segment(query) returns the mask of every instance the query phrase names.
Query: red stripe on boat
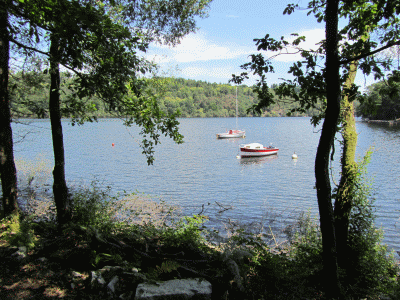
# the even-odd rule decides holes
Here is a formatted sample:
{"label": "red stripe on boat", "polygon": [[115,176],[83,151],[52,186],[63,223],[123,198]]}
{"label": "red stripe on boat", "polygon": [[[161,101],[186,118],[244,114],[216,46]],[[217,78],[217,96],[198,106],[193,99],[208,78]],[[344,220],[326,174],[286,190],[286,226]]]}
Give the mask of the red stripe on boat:
{"label": "red stripe on boat", "polygon": [[256,149],[244,148],[240,148],[240,151],[247,152],[270,152],[277,151],[280,149]]}

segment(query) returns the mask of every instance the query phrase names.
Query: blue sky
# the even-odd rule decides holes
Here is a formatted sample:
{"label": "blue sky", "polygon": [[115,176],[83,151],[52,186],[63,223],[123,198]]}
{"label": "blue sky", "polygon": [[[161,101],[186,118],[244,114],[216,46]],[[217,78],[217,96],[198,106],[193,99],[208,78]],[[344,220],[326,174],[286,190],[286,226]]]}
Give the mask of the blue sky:
{"label": "blue sky", "polygon": [[[301,6],[305,7],[309,1],[301,0],[251,0],[247,2],[236,0],[215,0],[210,4],[209,17],[204,19],[198,19],[197,25],[200,30],[185,37],[179,45],[172,48],[153,44],[147,54],[147,58],[153,59],[161,66],[163,71],[172,76],[218,83],[227,83],[233,74],[241,74],[240,65],[250,61],[249,55],[257,52],[253,38],[263,38],[267,32],[272,37],[278,39],[282,36],[290,37],[291,32],[306,36],[306,41],[303,45],[304,48],[315,48],[315,44],[324,38],[324,23],[318,23],[314,16],[307,16],[307,10],[297,11],[291,15],[283,15],[284,8],[290,3],[297,3]],[[268,76],[268,83],[278,83],[280,78],[289,78],[287,72],[292,63],[300,58],[296,55],[285,55],[273,60],[273,65],[275,69],[275,73]],[[372,83],[371,79],[366,81],[359,75],[357,79],[358,84],[364,86]],[[245,84],[250,85],[254,83],[254,78],[250,78]]]}

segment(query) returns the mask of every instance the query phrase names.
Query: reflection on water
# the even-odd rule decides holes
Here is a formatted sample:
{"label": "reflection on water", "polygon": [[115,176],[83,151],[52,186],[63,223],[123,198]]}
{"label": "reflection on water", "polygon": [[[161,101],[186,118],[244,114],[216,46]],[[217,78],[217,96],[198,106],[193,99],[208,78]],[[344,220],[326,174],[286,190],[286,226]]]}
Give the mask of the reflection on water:
{"label": "reflection on water", "polygon": [[261,164],[269,162],[278,158],[278,156],[276,155],[270,155],[270,156],[252,157],[244,157],[240,158],[240,164],[243,165],[252,165]]}
{"label": "reflection on water", "polygon": [[400,135],[400,125],[399,123],[393,124],[384,123],[374,122],[365,122],[366,125],[370,128],[374,130],[378,130],[388,134],[394,134],[394,136],[399,137]]}

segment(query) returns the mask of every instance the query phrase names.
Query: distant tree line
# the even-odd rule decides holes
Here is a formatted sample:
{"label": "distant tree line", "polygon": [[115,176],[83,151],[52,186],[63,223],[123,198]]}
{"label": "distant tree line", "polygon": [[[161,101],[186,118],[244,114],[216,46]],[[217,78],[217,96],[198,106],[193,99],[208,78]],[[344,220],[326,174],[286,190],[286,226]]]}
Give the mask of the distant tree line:
{"label": "distant tree line", "polygon": [[362,103],[358,106],[357,113],[358,115],[371,120],[394,120],[400,118],[400,85],[399,81],[398,74],[394,73],[389,79],[384,81],[380,81],[371,85],[367,87],[367,92],[363,99]]}
{"label": "distant tree line", "polygon": [[[220,84],[197,80],[189,80],[181,78],[162,78],[165,96],[160,99],[159,107],[166,113],[171,114],[178,111],[181,117],[234,117],[236,110],[236,87],[229,84]],[[11,98],[12,113],[15,118],[49,118],[48,103],[48,92],[50,84],[50,79],[41,62],[37,60],[30,71],[11,72],[10,76]],[[237,85],[238,113],[239,117],[256,116],[249,109],[259,101],[252,88],[246,85]],[[73,117],[68,99],[73,91],[69,88],[74,81],[74,76],[67,72],[61,72],[61,109],[62,117],[68,118]],[[86,114],[89,109],[92,117],[102,118],[115,116],[115,108],[108,106],[100,99],[94,96],[87,99],[85,104]],[[275,117],[284,116],[296,106],[295,101],[288,101],[284,103],[278,102],[262,112],[263,117]],[[317,109],[311,109],[304,113],[295,112],[292,116],[311,116],[317,113]]]}

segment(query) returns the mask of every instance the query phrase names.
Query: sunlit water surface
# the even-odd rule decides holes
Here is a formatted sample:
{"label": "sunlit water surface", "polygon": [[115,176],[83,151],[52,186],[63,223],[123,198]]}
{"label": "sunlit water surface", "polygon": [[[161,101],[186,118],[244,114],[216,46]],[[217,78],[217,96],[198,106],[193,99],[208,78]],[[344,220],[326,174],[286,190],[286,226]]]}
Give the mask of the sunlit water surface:
{"label": "sunlit water surface", "polygon": [[[320,134],[319,128],[313,128],[309,118],[239,118],[239,129],[246,129],[246,138],[218,140],[215,134],[235,126],[235,118],[195,118],[180,120],[180,131],[184,136],[184,144],[178,145],[165,137],[155,148],[155,164],[149,167],[139,145],[141,139],[138,128],[125,128],[120,120],[107,119],[81,126],[71,126],[68,120],[63,121],[66,162],[66,177],[70,184],[89,184],[92,180],[97,179],[112,187],[114,192],[123,191],[134,191],[155,196],[171,204],[179,204],[186,214],[202,213],[210,217],[209,224],[221,228],[222,222],[233,221],[262,223],[274,230],[290,223],[302,212],[310,210],[312,216],[317,217],[318,210],[315,190],[314,161]],[[368,167],[369,176],[374,180],[372,185],[376,208],[376,224],[385,229],[385,242],[396,250],[400,250],[397,225],[398,217],[400,179],[400,127],[357,122],[358,142],[357,156],[362,157],[370,146],[375,149]],[[16,141],[29,132],[15,147],[15,158],[17,162],[48,161],[51,169],[53,159],[50,126],[49,121],[33,120],[27,125],[13,123],[14,137]],[[278,155],[264,158],[237,159],[239,144],[257,142],[267,145],[272,144],[280,149]],[[340,146],[337,142],[333,168],[334,182],[338,182]],[[294,151],[298,156],[298,160],[291,160]]]}

